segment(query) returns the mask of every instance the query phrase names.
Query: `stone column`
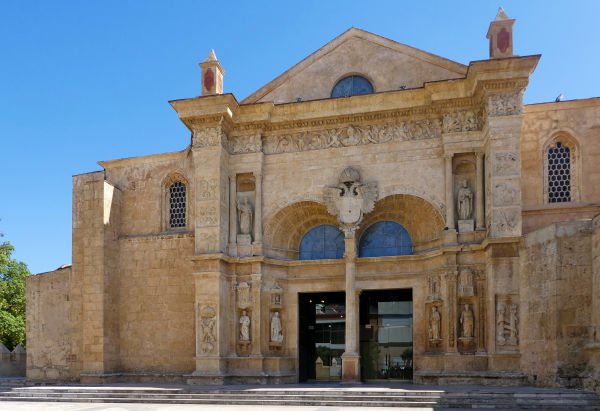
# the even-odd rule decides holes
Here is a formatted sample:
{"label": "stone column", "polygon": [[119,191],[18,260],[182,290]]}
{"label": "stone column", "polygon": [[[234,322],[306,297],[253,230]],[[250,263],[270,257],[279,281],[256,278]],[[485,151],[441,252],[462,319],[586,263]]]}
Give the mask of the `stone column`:
{"label": "stone column", "polygon": [[475,204],[476,230],[485,230],[484,211],[484,184],[483,161],[483,152],[476,152],[476,183]]}
{"label": "stone column", "polygon": [[358,295],[356,291],[355,281],[356,273],[356,260],[357,256],[355,235],[354,231],[346,232],[345,244],[346,282],[345,289],[346,307],[345,340],[345,351],[342,357],[342,381],[347,383],[360,382],[360,355],[358,351],[359,347],[359,312]]}
{"label": "stone column", "polygon": [[236,192],[236,175],[232,174],[229,178],[229,241],[230,247],[236,246],[237,236],[237,215]]}
{"label": "stone column", "polygon": [[445,171],[446,193],[446,225],[449,230],[455,230],[454,211],[455,204],[454,203],[454,183],[452,167],[452,162],[453,154],[445,154]]}
{"label": "stone column", "polygon": [[262,243],[262,174],[255,174],[255,205],[254,228],[254,243],[258,244]]}

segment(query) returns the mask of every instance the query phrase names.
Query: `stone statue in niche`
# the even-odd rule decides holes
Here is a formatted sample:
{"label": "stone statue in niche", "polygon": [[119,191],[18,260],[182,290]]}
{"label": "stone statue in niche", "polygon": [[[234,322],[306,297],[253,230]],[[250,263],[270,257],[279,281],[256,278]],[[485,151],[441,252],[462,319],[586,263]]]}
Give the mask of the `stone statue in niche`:
{"label": "stone statue in niche", "polygon": [[360,180],[360,175],[359,171],[352,167],[348,167],[342,171],[339,177],[337,186],[333,187],[326,187],[324,190],[324,197],[325,203],[329,212],[337,217],[343,231],[347,233],[355,231],[358,227],[363,215],[372,211],[378,196],[377,191],[377,185],[374,183],[362,183]]}
{"label": "stone statue in niche", "polygon": [[244,235],[250,235],[252,228],[253,214],[252,206],[249,201],[247,197],[245,197],[238,201],[237,205],[238,217],[238,221],[240,233]]}
{"label": "stone statue in niche", "polygon": [[464,268],[466,269],[461,270],[459,276],[459,282],[458,295],[462,297],[475,296],[475,290],[474,275],[472,270],[468,268]]}
{"label": "stone statue in niche", "polygon": [[432,307],[432,311],[430,315],[429,338],[431,340],[441,340],[441,315],[438,310],[437,306],[433,305]]}
{"label": "stone statue in niche", "polygon": [[240,335],[239,337],[240,341],[250,341],[250,325],[251,321],[249,316],[247,315],[247,311],[243,310],[239,320],[240,324]]}
{"label": "stone statue in niche", "polygon": [[459,320],[461,325],[462,335],[463,338],[474,338],[474,316],[473,312],[468,303],[465,303],[463,307],[464,307]]}
{"label": "stone statue in niche", "polygon": [[250,289],[250,285],[246,282],[240,282],[237,287],[237,293],[238,307],[242,309],[249,307],[251,304]]}
{"label": "stone statue in niche", "polygon": [[457,208],[458,212],[459,220],[468,220],[471,218],[472,214],[473,194],[472,190],[468,187],[467,180],[462,180],[461,185],[458,191],[457,204]]}
{"label": "stone statue in niche", "polygon": [[282,326],[280,317],[279,312],[275,311],[271,319],[270,330],[270,342],[280,343],[283,341]]}
{"label": "stone statue in niche", "polygon": [[200,348],[203,353],[209,353],[213,351],[216,340],[214,333],[214,327],[216,320],[216,313],[214,308],[210,306],[204,306],[200,311],[200,319],[201,341]]}
{"label": "stone statue in niche", "polygon": [[502,346],[511,345],[515,346],[518,345],[518,304],[509,304],[508,320],[507,321],[506,304],[498,301],[496,311],[496,340],[497,344]]}

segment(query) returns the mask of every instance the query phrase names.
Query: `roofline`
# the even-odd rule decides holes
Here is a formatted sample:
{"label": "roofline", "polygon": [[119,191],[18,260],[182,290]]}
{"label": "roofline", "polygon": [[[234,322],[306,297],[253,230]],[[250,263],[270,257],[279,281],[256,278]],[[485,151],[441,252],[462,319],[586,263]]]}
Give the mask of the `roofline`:
{"label": "roofline", "polygon": [[[457,62],[416,48],[356,27],[352,27],[347,30],[324,45],[320,48],[303,59],[284,72],[267,83],[241,101],[241,104],[256,103],[267,94],[281,85],[293,72],[305,70],[304,66],[310,60],[315,60],[322,55],[334,50],[343,43],[342,38],[351,32],[358,32],[392,44],[389,45],[381,44],[384,47],[390,48],[390,45],[396,45],[409,50],[413,52],[412,57],[419,58],[415,54],[420,54],[422,59],[426,56],[425,60],[430,63],[439,66],[463,76],[466,75],[467,66]],[[448,66],[440,66],[439,62],[433,61],[432,60],[442,59]],[[329,47],[333,49],[329,51],[325,50]]]}
{"label": "roofline", "polygon": [[549,102],[545,102],[535,103],[524,105],[525,112],[534,112],[545,111],[551,108],[556,110],[567,109],[571,109],[575,107],[600,105],[600,97],[589,97],[591,98],[577,99]]}

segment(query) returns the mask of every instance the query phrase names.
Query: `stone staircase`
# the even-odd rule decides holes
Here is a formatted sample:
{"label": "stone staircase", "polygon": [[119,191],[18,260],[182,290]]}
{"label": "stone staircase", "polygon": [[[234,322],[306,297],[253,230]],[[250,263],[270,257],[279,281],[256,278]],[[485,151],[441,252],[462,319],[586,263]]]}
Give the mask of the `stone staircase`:
{"label": "stone staircase", "polygon": [[600,402],[594,393],[571,390],[532,388],[534,387],[430,386],[420,386],[405,384],[406,388],[386,387],[370,385],[348,386],[333,385],[309,386],[278,386],[274,387],[242,386],[211,387],[167,386],[156,387],[121,385],[108,386],[32,386],[20,387],[16,386],[0,388],[0,401],[119,403],[262,405],[289,406],[384,407],[450,408],[454,409],[467,408],[553,409],[558,410],[577,409],[600,410]]}

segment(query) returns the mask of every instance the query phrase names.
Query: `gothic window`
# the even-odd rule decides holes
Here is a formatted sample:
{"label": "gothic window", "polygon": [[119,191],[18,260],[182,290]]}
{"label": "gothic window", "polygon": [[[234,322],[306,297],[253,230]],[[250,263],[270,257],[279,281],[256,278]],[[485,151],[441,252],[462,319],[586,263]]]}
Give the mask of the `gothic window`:
{"label": "gothic window", "polygon": [[344,235],[338,228],[332,225],[319,225],[308,231],[301,240],[299,250],[299,260],[338,259],[342,258],[345,250]]}
{"label": "gothic window", "polygon": [[170,206],[169,223],[170,228],[178,228],[186,226],[186,186],[182,181],[177,181],[169,186],[169,202]]}
{"label": "gothic window", "polygon": [[577,146],[574,140],[568,136],[562,134],[547,143],[543,153],[544,161],[544,202],[549,203],[557,203],[574,202],[579,201],[578,166],[577,156],[578,154]]}
{"label": "gothic window", "polygon": [[348,97],[354,95],[366,94],[373,93],[373,87],[369,81],[365,78],[361,76],[356,75],[352,75],[342,79],[336,83],[332,90],[331,95],[332,98],[337,97]]}
{"label": "gothic window", "polygon": [[555,146],[550,148],[547,153],[548,161],[548,200],[550,203],[563,202],[571,202],[571,182],[570,161],[571,157],[569,148],[564,146],[559,140]]}
{"label": "gothic window", "polygon": [[359,242],[359,257],[397,256],[398,255],[408,255],[412,254],[412,240],[407,230],[401,225],[392,221],[380,221],[368,227],[362,235]]}

